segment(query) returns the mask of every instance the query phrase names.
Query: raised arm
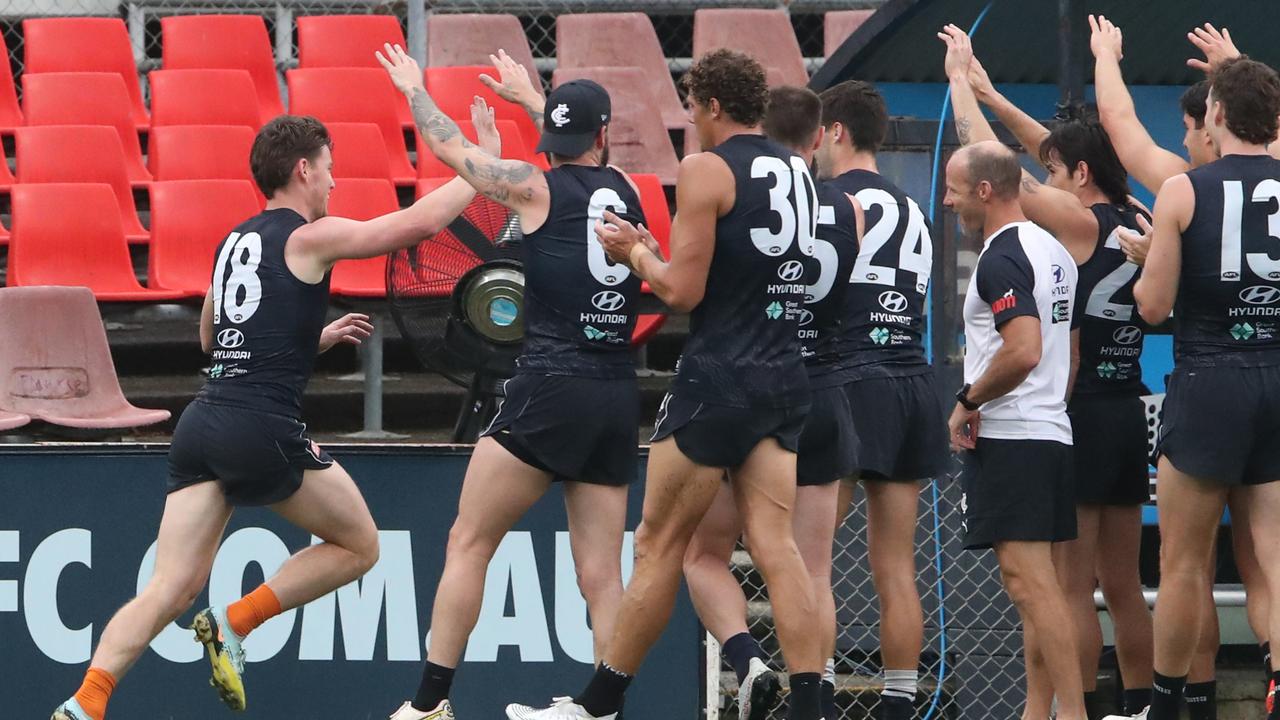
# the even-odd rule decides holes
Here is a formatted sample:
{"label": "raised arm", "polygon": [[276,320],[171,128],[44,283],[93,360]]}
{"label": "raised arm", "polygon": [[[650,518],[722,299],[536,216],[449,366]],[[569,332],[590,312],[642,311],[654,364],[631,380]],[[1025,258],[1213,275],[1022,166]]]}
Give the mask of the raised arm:
{"label": "raised arm", "polygon": [[958,137],[962,145],[998,139],[982,112],[969,81],[969,74],[973,56],[969,37],[955,25],[946,25],[938,35],[947,46],[944,67],[951,90],[951,105]]}
{"label": "raised arm", "polygon": [[990,108],[1003,125],[1010,130],[1025,150],[1036,162],[1040,162],[1040,147],[1049,134],[1049,130],[997,91],[984,68],[975,55],[969,66],[968,81],[979,103]]}
{"label": "raised arm", "polygon": [[677,212],[672,222],[670,241],[671,260],[664,262],[639,230],[611,213],[606,213],[604,223],[597,224],[595,232],[611,258],[618,262],[626,262],[663,302],[677,312],[689,312],[701,302],[705,292],[707,277],[714,250],[715,228],[724,200],[724,188],[733,186],[732,172],[720,158],[709,152],[686,156],[681,162],[677,179]]}
{"label": "raised arm", "polygon": [[496,79],[486,74],[479,75],[481,82],[503,99],[518,105],[524,109],[540,132],[543,130],[545,99],[541,92],[535,87],[525,67],[510,57],[503,49],[499,49],[498,54],[488,56],[500,76]]}
{"label": "raised arm", "polygon": [[480,193],[519,214],[526,231],[541,226],[549,207],[549,192],[545,177],[537,167],[527,162],[501,159],[464,138],[455,121],[442,112],[424,88],[422,69],[398,46],[384,45],[384,51],[375,54],[390,76],[394,84],[409,100],[417,128],[431,152],[455,171]]}
{"label": "raised arm", "polygon": [[1178,291],[1181,272],[1181,236],[1190,221],[1195,202],[1195,194],[1188,175],[1180,174],[1167,180],[1158,193],[1152,223],[1148,224],[1144,218],[1139,218],[1142,234],[1121,229],[1121,241],[1126,244],[1149,244],[1141,274],[1134,288],[1134,297],[1143,320],[1153,326],[1164,322],[1171,315]]}

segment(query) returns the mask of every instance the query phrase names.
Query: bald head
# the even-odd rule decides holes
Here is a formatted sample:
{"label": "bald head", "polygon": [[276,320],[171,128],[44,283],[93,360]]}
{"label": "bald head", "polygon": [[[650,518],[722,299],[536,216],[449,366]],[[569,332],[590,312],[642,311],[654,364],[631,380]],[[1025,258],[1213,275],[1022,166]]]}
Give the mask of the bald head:
{"label": "bald head", "polygon": [[986,181],[992,189],[993,198],[1004,200],[1015,200],[1018,196],[1022,169],[1013,151],[1000,142],[992,140],[977,143],[961,148],[952,160],[966,169],[970,186],[974,187]]}

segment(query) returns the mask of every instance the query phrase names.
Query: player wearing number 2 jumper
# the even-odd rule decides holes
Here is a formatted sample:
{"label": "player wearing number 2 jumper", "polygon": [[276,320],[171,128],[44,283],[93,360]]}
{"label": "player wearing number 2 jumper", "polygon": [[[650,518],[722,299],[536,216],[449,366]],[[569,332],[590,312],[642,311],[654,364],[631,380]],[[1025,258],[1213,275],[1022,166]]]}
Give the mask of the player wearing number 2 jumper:
{"label": "player wearing number 2 jumper", "polygon": [[[231,709],[244,710],[244,637],[269,618],[331,592],[363,575],[378,559],[378,533],[362,497],[349,475],[308,437],[300,416],[302,395],[318,354],[340,343],[359,344],[373,329],[364,315],[348,315],[326,326],[330,271],[340,259],[373,257],[409,246],[445,227],[468,205],[475,193],[463,180],[453,181],[408,208],[365,222],[326,216],[329,192],[333,188],[331,142],[326,128],[311,117],[281,116],[264,125],[253,143],[249,161],[256,184],[268,200],[266,210],[235,227],[217,247],[210,291],[205,299],[200,326],[201,346],[213,356],[208,382],[177,423],[169,454],[169,491],[158,534],[155,571],[144,590],[114,616],[106,627],[80,690],[53,713],[53,720],[103,720],[114,686],[167,624],[186,611],[205,585],[221,536],[235,506],[264,505],[323,541],[295,554],[259,588],[231,605],[218,604],[197,614],[192,628],[209,653],[215,689]],[[478,101],[471,114],[485,145],[498,148],[492,113]],[[174,694],[176,715],[185,703]]]}
{"label": "player wearing number 2 jumper", "polygon": [[592,621],[595,657],[600,659],[622,594],[621,559],[628,486],[637,478],[639,398],[630,340],[636,320],[640,281],[626,265],[608,260],[593,228],[607,210],[643,227],[639,195],[625,174],[608,165],[611,98],[596,82],[576,81],[558,86],[543,103],[524,68],[504,55],[493,58],[501,78],[487,81],[499,94],[524,106],[544,132],[537,149],[549,155],[551,169],[544,172],[525,162],[499,159],[466,141],[424,90],[422,70],[398,48],[387,48],[382,60],[397,87],[409,98],[417,126],[432,152],[482,193],[517,213],[524,235],[522,246],[525,280],[525,340],[514,377],[506,383],[503,405],[477,445],[468,468],[431,617],[431,641],[418,692],[394,713],[393,720],[443,720],[454,717],[449,698],[453,676],[480,611],[487,565],[505,534],[554,481],[562,479],[578,581]]}

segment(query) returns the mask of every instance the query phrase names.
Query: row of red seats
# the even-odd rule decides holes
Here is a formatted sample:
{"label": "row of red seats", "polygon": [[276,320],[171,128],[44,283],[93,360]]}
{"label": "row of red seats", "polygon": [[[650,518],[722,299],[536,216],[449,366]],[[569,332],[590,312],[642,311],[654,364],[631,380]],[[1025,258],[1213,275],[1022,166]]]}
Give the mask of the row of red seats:
{"label": "row of red seats", "polygon": [[[126,232],[119,219],[117,197],[110,185],[94,183],[22,183],[12,187],[13,229],[9,252],[8,286],[70,285],[87,287],[103,302],[158,302],[202,298],[208,288],[216,246],[234,226],[263,209],[262,198],[248,181],[240,180],[183,180],[151,183],[151,231],[146,288],[135,279]],[[327,208],[332,215],[365,220],[399,209],[395,188],[386,179],[348,178],[337,180]],[[333,295],[350,298],[382,298],[385,294],[385,257],[338,262],[330,284]],[[634,175],[645,213],[657,240],[666,249],[670,230],[669,210],[660,180],[653,175]],[[419,197],[446,183],[447,178],[421,179],[416,186]]]}

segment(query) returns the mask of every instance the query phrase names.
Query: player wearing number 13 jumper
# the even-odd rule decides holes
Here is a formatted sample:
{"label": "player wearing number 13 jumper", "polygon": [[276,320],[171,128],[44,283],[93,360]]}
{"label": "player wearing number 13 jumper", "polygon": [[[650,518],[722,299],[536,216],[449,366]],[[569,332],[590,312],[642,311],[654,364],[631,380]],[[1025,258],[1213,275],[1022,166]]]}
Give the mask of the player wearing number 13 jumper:
{"label": "player wearing number 13 jumper", "polygon": [[[323,541],[290,557],[272,578],[239,601],[206,609],[197,614],[192,628],[209,653],[214,688],[231,709],[245,709],[243,639],[270,617],[318,598],[362,576],[378,558],[378,532],[358,489],[344,470],[308,438],[300,416],[302,395],[318,354],[340,343],[359,344],[373,329],[364,315],[348,315],[326,326],[330,271],[340,259],[373,257],[412,245],[447,226],[475,197],[471,186],[457,179],[405,209],[364,222],[326,216],[329,193],[333,187],[331,142],[326,128],[311,117],[280,116],[265,125],[255,139],[249,159],[255,181],[268,200],[265,210],[234,228],[216,249],[211,283],[199,323],[202,347],[213,356],[208,382],[178,421],[169,453],[169,489],[158,537],[154,574],[141,594],[119,611],[106,627],[80,690],[53,712],[53,720],[103,720],[111,691],[160,631],[187,610],[206,583],[217,547],[234,506],[264,505]],[[499,145],[491,111],[478,101],[471,112],[483,142],[496,150]]]}

